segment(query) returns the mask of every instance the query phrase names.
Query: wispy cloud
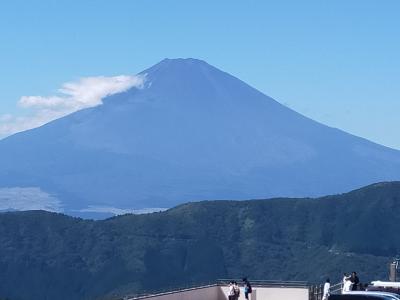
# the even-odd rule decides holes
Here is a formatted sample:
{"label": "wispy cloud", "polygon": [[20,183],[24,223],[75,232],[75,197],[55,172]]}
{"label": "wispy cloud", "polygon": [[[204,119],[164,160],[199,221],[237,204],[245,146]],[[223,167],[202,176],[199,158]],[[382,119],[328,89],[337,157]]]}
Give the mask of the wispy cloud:
{"label": "wispy cloud", "polygon": [[8,114],[0,115],[0,138],[10,135],[14,133],[38,127],[46,123],[82,109],[96,106],[102,104],[102,99],[110,95],[125,91],[133,87],[142,88],[145,80],[145,76],[132,76],[120,75],[122,76],[106,77],[103,76],[82,78],[76,82],[67,82],[59,89],[57,95],[47,96],[22,96],[18,103],[20,108],[29,112],[27,116],[15,116]]}
{"label": "wispy cloud", "polygon": [[112,207],[102,206],[89,206],[86,208],[78,210],[80,212],[101,213],[109,213],[114,215],[133,214],[146,214],[165,211],[168,209],[166,208],[153,208],[133,209],[124,209]]}

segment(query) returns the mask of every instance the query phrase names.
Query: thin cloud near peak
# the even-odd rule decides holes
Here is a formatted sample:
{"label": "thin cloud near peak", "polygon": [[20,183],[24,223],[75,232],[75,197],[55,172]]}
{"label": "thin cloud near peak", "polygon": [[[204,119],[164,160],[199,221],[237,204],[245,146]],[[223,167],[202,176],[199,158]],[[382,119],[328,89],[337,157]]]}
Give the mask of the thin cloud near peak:
{"label": "thin cloud near peak", "polygon": [[0,115],[0,138],[2,138],[18,132],[38,127],[59,118],[79,110],[100,105],[105,97],[122,92],[134,87],[142,89],[145,81],[145,76],[141,75],[131,76],[123,75],[109,77],[101,76],[80,78],[77,82],[65,82],[60,89],[58,89],[59,94],[48,96],[22,96],[18,102],[19,109],[28,110],[28,115],[19,117],[8,114]]}

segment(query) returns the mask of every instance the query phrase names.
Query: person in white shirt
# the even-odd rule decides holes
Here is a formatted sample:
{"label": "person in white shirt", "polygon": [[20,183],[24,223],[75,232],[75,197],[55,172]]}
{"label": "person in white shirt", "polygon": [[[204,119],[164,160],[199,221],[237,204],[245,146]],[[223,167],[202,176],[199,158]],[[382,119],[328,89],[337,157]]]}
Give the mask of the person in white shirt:
{"label": "person in white shirt", "polygon": [[326,300],[327,300],[329,296],[330,286],[330,279],[328,278],[325,283],[324,285],[323,292],[323,298],[321,299]]}
{"label": "person in white shirt", "polygon": [[235,294],[234,289],[234,285],[232,280],[229,284],[228,295],[228,299],[230,300],[234,300]]}
{"label": "person in white shirt", "polygon": [[350,279],[352,277],[346,273],[344,273],[343,276],[342,289],[342,293],[343,293],[347,292],[351,290],[351,287],[352,283]]}

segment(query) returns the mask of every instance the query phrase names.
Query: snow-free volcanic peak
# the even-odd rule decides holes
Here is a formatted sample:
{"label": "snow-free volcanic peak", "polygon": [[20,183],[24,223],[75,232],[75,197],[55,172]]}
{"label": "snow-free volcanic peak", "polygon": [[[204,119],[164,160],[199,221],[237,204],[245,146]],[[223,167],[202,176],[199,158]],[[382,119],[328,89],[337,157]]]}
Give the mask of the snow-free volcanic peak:
{"label": "snow-free volcanic peak", "polygon": [[313,196],[344,192],[370,183],[400,179],[400,152],[384,147],[316,122],[291,110],[236,78],[200,60],[192,59],[166,59],[141,73],[146,79],[142,88],[135,88],[106,98],[103,105],[77,112],[36,129],[21,133],[0,141],[0,199],[5,188],[24,188],[45,193],[58,200],[67,213],[83,210],[104,211],[108,208],[133,209],[168,207],[187,201],[211,199],[243,199],[282,196]]}

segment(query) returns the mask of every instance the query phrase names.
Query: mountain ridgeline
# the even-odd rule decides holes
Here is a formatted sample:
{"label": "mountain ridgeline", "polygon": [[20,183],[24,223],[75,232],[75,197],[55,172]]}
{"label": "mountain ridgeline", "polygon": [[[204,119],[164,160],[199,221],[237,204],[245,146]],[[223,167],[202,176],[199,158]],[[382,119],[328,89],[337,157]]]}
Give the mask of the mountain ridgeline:
{"label": "mountain ridgeline", "polygon": [[79,111],[38,128],[17,134],[0,141],[0,198],[8,202],[1,209],[30,209],[29,200],[43,209],[75,215],[79,213],[117,208],[122,209],[169,208],[189,201],[231,199],[236,200],[277,197],[313,197],[346,192],[375,182],[400,180],[400,151],[390,149],[313,121],[284,106],[236,78],[202,61],[194,59],[166,59],[139,74],[146,77],[143,88],[136,88],[105,98],[103,105]]}
{"label": "mountain ridgeline", "polygon": [[9,212],[0,214],[0,296],[12,299],[107,299],[123,295],[189,284],[204,283],[220,278],[248,276],[253,279],[304,280],[321,283],[329,275],[333,281],[339,280],[344,271],[358,271],[362,282],[387,278],[389,261],[400,253],[400,182],[376,184],[344,194],[314,199],[294,199],[284,198],[264,200],[236,201],[207,201],[184,204],[164,212],[141,215],[127,215],[99,221],[85,220],[43,211]]}

